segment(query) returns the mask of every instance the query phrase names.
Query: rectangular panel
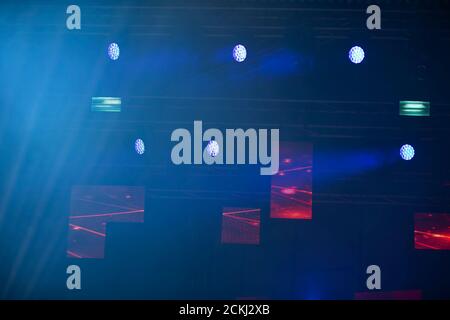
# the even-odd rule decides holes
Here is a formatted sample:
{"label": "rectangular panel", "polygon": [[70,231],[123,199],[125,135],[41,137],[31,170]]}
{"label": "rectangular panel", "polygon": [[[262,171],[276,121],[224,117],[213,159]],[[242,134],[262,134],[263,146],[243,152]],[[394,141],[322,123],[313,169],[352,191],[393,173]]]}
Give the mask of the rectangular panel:
{"label": "rectangular panel", "polygon": [[121,112],[121,98],[111,97],[92,97],[91,110],[91,111],[96,112]]}
{"label": "rectangular panel", "polygon": [[280,145],[280,168],[278,174],[272,176],[271,189],[271,218],[292,219],[312,219],[312,145],[308,143],[290,143],[282,142]]}
{"label": "rectangular panel", "polygon": [[442,213],[417,213],[415,216],[415,226],[414,230],[415,236],[415,248],[422,250],[450,250],[450,214]]}
{"label": "rectangular panel", "polygon": [[419,101],[400,101],[399,112],[400,116],[430,116],[430,104],[429,102]]}
{"label": "rectangular panel", "polygon": [[124,186],[76,186],[72,188],[71,201],[71,210],[69,218],[69,228],[67,256],[74,258],[103,258],[107,224],[111,222],[129,222],[142,223],[144,220],[144,187]]}
{"label": "rectangular panel", "polygon": [[233,208],[223,208],[222,217],[222,243],[249,244],[260,244],[260,209],[252,208]]}

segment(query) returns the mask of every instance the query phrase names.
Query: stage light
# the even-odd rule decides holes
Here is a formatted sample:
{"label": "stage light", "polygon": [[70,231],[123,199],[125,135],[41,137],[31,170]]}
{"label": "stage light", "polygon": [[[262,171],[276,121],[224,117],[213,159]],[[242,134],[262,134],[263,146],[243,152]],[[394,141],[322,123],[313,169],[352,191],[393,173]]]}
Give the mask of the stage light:
{"label": "stage light", "polygon": [[246,47],[238,43],[233,49],[233,58],[238,62],[242,62],[246,59],[247,53]]}
{"label": "stage light", "polygon": [[399,115],[404,116],[430,116],[430,102],[418,101],[400,101],[400,104]]}
{"label": "stage light", "polygon": [[212,157],[216,157],[218,155],[219,151],[219,144],[214,140],[212,140],[208,143],[207,148],[207,153]]}
{"label": "stage light", "polygon": [[120,49],[117,43],[111,43],[108,48],[108,54],[111,60],[117,60],[119,57],[120,53]]}
{"label": "stage light", "polygon": [[96,112],[120,112],[121,110],[121,98],[113,97],[92,97],[91,106],[91,111]]}
{"label": "stage light", "polygon": [[145,150],[145,145],[142,139],[141,140],[140,138],[135,141],[135,148],[136,152],[140,155],[144,154]]}
{"label": "stage light", "polygon": [[361,63],[364,59],[365,58],[365,54],[364,50],[360,47],[359,46],[355,46],[351,48],[349,52],[349,58],[352,63],[357,64]]}
{"label": "stage light", "polygon": [[406,144],[402,146],[400,150],[400,154],[403,160],[407,160],[408,161],[414,158],[415,152],[414,148],[411,145],[407,144]]}

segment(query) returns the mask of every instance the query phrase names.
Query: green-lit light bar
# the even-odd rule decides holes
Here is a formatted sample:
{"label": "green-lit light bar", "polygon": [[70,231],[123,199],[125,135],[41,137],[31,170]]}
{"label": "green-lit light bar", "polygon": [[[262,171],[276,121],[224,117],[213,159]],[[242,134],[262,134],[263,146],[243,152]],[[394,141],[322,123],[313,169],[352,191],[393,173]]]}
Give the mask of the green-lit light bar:
{"label": "green-lit light bar", "polygon": [[402,116],[430,116],[430,102],[418,101],[400,101],[400,105],[399,114]]}
{"label": "green-lit light bar", "polygon": [[96,112],[121,112],[121,98],[113,97],[92,97],[91,110],[91,111]]}

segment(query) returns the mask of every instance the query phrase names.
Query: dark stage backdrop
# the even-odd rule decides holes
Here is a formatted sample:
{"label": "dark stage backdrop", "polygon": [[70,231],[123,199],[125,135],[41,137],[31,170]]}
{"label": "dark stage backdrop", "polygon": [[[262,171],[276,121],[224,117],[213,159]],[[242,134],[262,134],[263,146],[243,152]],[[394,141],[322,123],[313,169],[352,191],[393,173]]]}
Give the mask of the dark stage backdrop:
{"label": "dark stage backdrop", "polygon": [[[448,224],[450,190],[449,99],[450,13],[448,1],[379,1],[383,11],[383,30],[372,32],[365,27],[367,2],[279,1],[195,1],[188,5],[183,1],[108,1],[108,5],[78,0],[82,13],[82,30],[68,31],[65,25],[67,4],[39,1],[32,4],[0,1],[0,298],[9,299],[165,299],[349,299],[368,298],[366,267],[377,264],[382,270],[382,289],[377,296],[400,298],[450,299]],[[204,128],[280,129],[280,174],[262,177],[259,165],[205,165],[175,166],[171,160],[171,132],[179,127],[192,130],[195,119],[203,121]],[[431,100],[431,117],[401,117],[398,113],[399,100]],[[121,113],[91,112],[92,97],[121,97]],[[66,268],[73,263],[82,269],[82,290],[66,290]],[[348,61],[348,49],[359,43],[367,54],[363,63],[355,66]],[[245,43],[249,55],[244,63],[236,63],[229,54],[236,43]],[[405,143],[413,144],[417,152],[413,161],[401,161],[398,148]],[[107,55],[108,45],[114,41],[120,45],[120,58],[114,62]],[[137,137],[145,141],[145,153],[139,156],[134,149]]]}

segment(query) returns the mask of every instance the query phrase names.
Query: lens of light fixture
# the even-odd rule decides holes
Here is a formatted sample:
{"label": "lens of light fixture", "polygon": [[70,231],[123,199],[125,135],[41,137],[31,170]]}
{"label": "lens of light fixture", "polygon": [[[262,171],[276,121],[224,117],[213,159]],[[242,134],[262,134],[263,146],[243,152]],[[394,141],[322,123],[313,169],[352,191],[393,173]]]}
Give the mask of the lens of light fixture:
{"label": "lens of light fixture", "polygon": [[352,63],[357,64],[361,63],[364,59],[365,58],[365,54],[364,50],[360,47],[359,46],[355,46],[351,48],[349,52],[349,58]]}
{"label": "lens of light fixture", "polygon": [[246,47],[238,43],[233,49],[233,58],[238,62],[242,62],[246,59],[247,53]]}
{"label": "lens of light fixture", "polygon": [[108,48],[108,54],[111,60],[117,60],[119,58],[120,54],[120,49],[117,43],[111,43]]}
{"label": "lens of light fixture", "polygon": [[402,159],[407,161],[411,160],[415,156],[415,152],[414,148],[410,145],[408,144],[406,144],[402,146],[400,150],[400,155]]}
{"label": "lens of light fixture", "polygon": [[135,142],[135,148],[136,152],[140,155],[144,154],[145,150],[145,145],[142,139],[137,139]]}

